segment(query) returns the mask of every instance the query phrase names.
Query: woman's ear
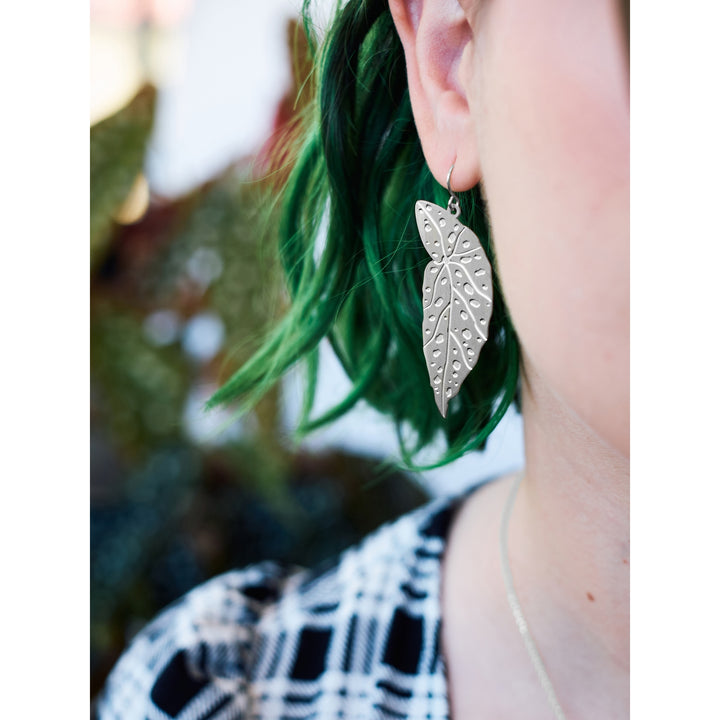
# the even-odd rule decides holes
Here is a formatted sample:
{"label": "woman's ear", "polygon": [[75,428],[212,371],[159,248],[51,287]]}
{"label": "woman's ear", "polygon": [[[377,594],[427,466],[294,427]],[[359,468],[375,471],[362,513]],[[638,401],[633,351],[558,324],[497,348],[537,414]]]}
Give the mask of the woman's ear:
{"label": "woman's ear", "polygon": [[472,38],[471,29],[462,10],[456,0],[389,0],[389,7],[405,53],[410,98],[416,125],[425,157],[432,174],[440,184],[445,185],[449,168],[455,163],[452,178],[452,190],[465,191],[478,184],[481,178],[475,132],[465,90],[459,80],[459,67],[463,53],[467,52]]}

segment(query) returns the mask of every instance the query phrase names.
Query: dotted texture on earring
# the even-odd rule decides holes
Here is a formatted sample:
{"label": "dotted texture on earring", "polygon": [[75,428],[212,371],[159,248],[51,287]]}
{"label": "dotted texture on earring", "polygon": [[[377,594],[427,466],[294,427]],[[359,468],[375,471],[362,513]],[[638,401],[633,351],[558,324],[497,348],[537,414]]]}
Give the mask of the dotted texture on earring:
{"label": "dotted texture on earring", "polygon": [[422,289],[423,317],[422,333],[424,354],[436,403],[441,415],[446,418],[449,400],[457,395],[463,382],[475,365],[482,347],[486,341],[493,304],[491,266],[477,236],[466,226],[461,223],[456,214],[431,202],[421,200],[415,204],[415,217],[420,237],[432,260],[425,269]]}

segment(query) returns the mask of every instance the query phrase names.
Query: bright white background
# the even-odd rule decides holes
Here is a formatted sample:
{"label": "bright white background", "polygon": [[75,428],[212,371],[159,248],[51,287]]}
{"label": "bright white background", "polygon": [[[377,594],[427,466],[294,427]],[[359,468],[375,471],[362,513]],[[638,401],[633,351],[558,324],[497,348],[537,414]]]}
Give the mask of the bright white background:
{"label": "bright white background", "polygon": [[[0,78],[3,90],[0,139],[2,154],[3,259],[0,268],[0,327],[2,331],[3,418],[0,460],[0,566],[3,572],[2,612],[4,627],[0,672],[3,683],[3,717],[78,717],[87,714],[89,625],[88,310],[88,65],[87,6],[80,3],[9,3],[2,12],[3,41],[0,45]],[[632,16],[632,684],[632,719],[719,718],[717,686],[720,621],[717,610],[719,529],[718,409],[717,285],[720,239],[717,214],[720,110],[717,88],[719,9],[710,3],[637,3]]]}

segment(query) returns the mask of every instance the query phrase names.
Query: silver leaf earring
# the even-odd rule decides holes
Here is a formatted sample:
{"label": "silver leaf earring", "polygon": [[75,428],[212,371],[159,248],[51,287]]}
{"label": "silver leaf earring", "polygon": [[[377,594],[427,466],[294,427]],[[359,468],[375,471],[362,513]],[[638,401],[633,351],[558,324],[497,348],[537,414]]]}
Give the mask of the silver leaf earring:
{"label": "silver leaf earring", "polygon": [[460,209],[458,199],[449,187],[454,163],[447,176],[447,188],[450,196],[447,209],[422,199],[415,204],[415,217],[421,239],[432,260],[425,268],[422,291],[423,305],[423,348],[430,380],[437,406],[442,416],[446,417],[449,400],[458,394],[462,384],[476,363],[481,349],[486,341],[493,303],[491,266],[477,236],[466,226],[459,221]]}

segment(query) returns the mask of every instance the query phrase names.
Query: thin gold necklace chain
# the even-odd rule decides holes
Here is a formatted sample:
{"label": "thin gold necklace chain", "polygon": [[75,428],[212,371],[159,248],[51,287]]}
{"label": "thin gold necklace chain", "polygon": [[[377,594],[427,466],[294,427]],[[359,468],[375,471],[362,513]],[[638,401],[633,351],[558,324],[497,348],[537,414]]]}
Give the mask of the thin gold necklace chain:
{"label": "thin gold necklace chain", "polygon": [[541,684],[556,718],[560,720],[567,720],[560,705],[552,684],[530,632],[515,590],[508,555],[508,530],[509,520],[520,483],[524,476],[524,472],[519,472],[515,477],[503,512],[500,533],[501,562],[508,600],[512,613],[526,648]]}

